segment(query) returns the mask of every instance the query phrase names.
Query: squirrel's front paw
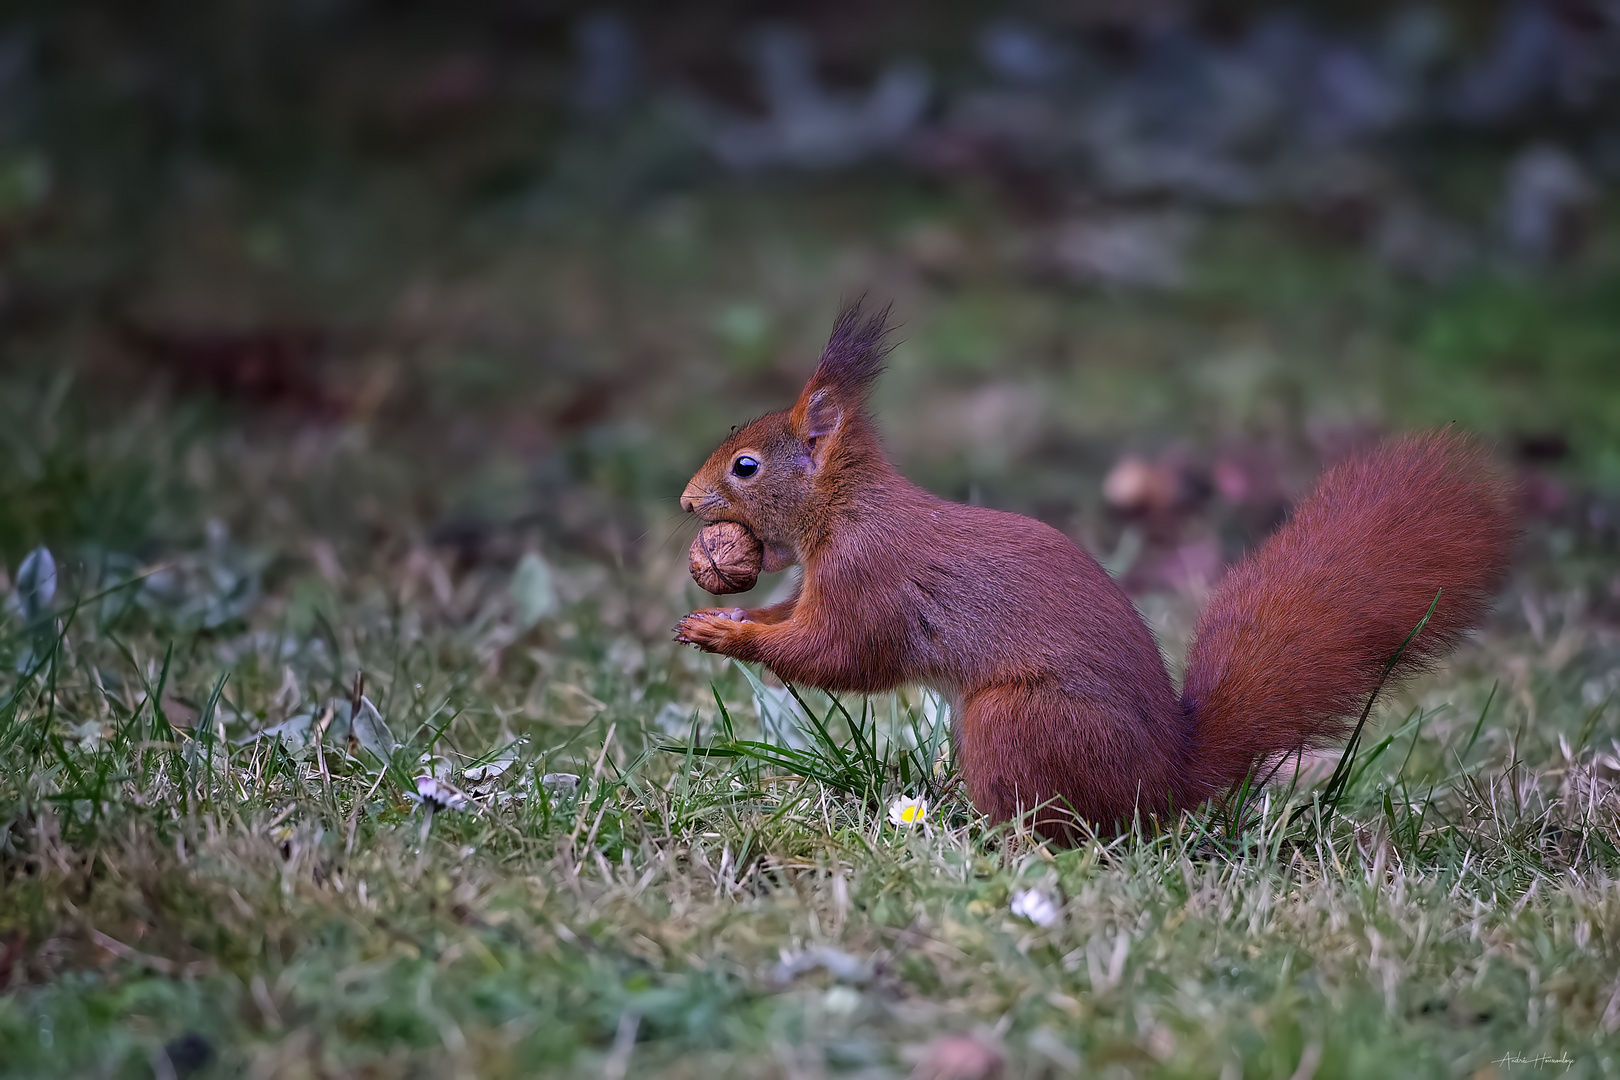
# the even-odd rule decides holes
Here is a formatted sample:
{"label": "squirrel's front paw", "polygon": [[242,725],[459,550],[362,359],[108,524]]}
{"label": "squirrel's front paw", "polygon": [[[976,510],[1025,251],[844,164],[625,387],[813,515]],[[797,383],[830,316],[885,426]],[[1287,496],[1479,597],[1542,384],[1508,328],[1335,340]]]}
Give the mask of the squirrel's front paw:
{"label": "squirrel's front paw", "polygon": [[689,614],[680,621],[675,629],[675,641],[683,643],[692,644],[707,651],[723,651],[723,644],[734,637],[738,629],[747,622],[746,612],[740,608],[725,608],[721,609],[707,609]]}

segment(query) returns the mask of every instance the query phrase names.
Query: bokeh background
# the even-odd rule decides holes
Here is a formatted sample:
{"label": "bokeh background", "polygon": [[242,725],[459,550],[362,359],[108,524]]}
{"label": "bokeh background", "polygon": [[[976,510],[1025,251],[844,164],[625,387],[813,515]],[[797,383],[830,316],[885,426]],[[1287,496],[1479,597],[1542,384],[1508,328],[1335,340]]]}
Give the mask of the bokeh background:
{"label": "bokeh background", "polygon": [[10,4],[0,44],[0,553],[10,572],[41,543],[92,580],[187,552],[231,552],[217,597],[173,596],[203,626],[285,614],[308,626],[327,592],[368,578],[469,619],[530,552],[563,569],[563,602],[598,597],[593,617],[650,646],[698,595],[683,578],[687,529],[675,501],[685,479],[731,425],[792,399],[843,299],[893,303],[897,345],[875,401],[891,449],[909,475],[941,494],[1033,513],[1086,543],[1140,596],[1194,595],[1269,527],[1322,464],[1386,431],[1454,422],[1484,435],[1526,473],[1534,571],[1582,589],[1594,614],[1620,613],[1610,562],[1620,524],[1620,265],[1612,189],[1620,171],[1620,9],[1604,0],[1286,5],[1244,2],[692,3],[610,8],[532,0],[470,4],[239,0],[217,4]]}

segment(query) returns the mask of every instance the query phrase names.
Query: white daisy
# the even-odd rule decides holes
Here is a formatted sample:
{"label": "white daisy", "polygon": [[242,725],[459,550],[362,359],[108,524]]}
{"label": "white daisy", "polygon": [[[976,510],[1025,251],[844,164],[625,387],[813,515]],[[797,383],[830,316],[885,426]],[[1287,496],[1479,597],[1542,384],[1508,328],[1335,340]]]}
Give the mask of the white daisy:
{"label": "white daisy", "polygon": [[1014,892],[1009,908],[1013,914],[1024,918],[1041,927],[1049,927],[1061,920],[1061,909],[1053,897],[1044,891],[1037,889],[1022,889]]}
{"label": "white daisy", "polygon": [[911,827],[924,823],[928,809],[926,800],[921,798],[899,797],[891,803],[888,814],[890,823],[898,827]]}
{"label": "white daisy", "polygon": [[422,775],[415,778],[417,801],[431,812],[444,810],[459,811],[469,810],[472,804],[465,794],[449,783],[429,775]]}

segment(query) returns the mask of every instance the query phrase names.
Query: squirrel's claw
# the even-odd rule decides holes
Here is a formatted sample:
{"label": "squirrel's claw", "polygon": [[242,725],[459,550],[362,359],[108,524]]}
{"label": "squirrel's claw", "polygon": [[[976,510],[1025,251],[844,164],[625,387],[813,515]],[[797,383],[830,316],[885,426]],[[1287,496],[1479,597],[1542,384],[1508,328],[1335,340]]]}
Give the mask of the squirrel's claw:
{"label": "squirrel's claw", "polygon": [[720,646],[734,631],[739,623],[747,623],[747,612],[740,608],[708,609],[692,613],[684,617],[677,625],[674,632],[674,640],[681,643],[691,644],[707,651],[720,651]]}

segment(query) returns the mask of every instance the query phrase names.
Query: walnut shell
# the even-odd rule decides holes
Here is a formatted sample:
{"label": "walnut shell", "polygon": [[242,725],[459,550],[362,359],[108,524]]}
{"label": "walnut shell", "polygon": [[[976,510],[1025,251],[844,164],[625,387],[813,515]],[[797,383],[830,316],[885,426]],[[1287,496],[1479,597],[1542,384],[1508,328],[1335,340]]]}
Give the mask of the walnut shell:
{"label": "walnut shell", "polygon": [[734,522],[718,522],[704,527],[691,545],[689,570],[694,581],[709,593],[722,594],[746,591],[754,586],[760,573],[763,561],[762,544],[743,526]]}

